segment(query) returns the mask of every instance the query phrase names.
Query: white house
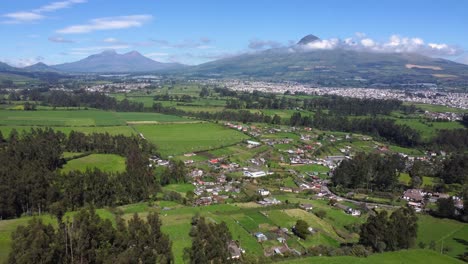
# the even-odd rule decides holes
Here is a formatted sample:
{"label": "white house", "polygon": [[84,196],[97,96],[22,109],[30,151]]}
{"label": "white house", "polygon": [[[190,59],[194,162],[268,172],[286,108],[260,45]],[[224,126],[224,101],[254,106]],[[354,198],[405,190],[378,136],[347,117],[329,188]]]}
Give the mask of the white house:
{"label": "white house", "polygon": [[254,172],[249,171],[245,171],[243,172],[244,176],[249,177],[256,178],[265,176],[268,174],[264,171],[260,171]]}
{"label": "white house", "polygon": [[257,192],[262,196],[266,196],[270,195],[270,191],[266,189],[259,189]]}

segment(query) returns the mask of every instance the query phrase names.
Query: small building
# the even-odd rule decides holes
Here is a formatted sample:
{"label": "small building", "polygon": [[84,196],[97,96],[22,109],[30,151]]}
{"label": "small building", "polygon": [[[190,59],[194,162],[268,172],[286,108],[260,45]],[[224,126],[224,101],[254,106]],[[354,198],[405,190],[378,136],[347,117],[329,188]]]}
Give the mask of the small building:
{"label": "small building", "polygon": [[281,243],[285,243],[286,241],[287,240],[283,237],[279,237],[278,236],[277,241]]}
{"label": "small building", "polygon": [[230,259],[240,259],[242,254],[242,253],[246,252],[241,248],[240,248],[238,244],[234,241],[233,240],[228,243],[228,250],[231,256]]}
{"label": "small building", "polygon": [[248,140],[247,139],[248,148],[252,148],[257,147],[261,145],[261,143],[259,142]]}
{"label": "small building", "polygon": [[270,191],[266,189],[259,189],[257,192],[262,196],[266,196],[270,195]]}
{"label": "small building", "polygon": [[258,242],[260,242],[267,241],[268,239],[263,233],[259,232],[255,233],[254,234],[254,235],[256,238]]}
{"label": "small building", "polygon": [[408,200],[406,201],[420,202],[423,200],[424,194],[420,189],[409,189],[405,191],[403,195],[403,199]]}
{"label": "small building", "polygon": [[267,175],[268,174],[264,171],[258,171],[254,172],[250,171],[244,171],[243,174],[244,176],[254,178],[262,177]]}
{"label": "small building", "polygon": [[313,208],[312,204],[300,204],[299,207],[304,210],[308,211],[313,209]]}

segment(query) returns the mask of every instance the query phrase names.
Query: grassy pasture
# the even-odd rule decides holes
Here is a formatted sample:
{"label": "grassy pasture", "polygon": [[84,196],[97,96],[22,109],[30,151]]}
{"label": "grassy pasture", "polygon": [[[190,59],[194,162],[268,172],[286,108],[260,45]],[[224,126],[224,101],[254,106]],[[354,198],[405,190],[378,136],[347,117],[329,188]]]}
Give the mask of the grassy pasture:
{"label": "grassy pasture", "polygon": [[0,113],[0,125],[12,125],[35,126],[46,126],[69,127],[103,126],[122,126],[129,122],[147,121],[154,122],[185,122],[190,120],[180,117],[155,113],[116,112],[96,110],[49,110],[27,111],[14,111],[2,110]]}
{"label": "grassy pasture", "polygon": [[192,124],[176,124],[154,125],[135,125],[136,130],[143,134],[149,141],[157,145],[162,155],[167,156],[212,149],[234,144],[248,138],[245,134],[211,123],[194,123]]}
{"label": "grassy pasture", "polygon": [[83,171],[87,169],[97,168],[103,171],[110,172],[121,172],[125,171],[126,167],[125,162],[125,158],[118,155],[112,154],[93,154],[80,158],[71,160],[66,163],[63,167],[62,172],[68,172],[76,170]]}
{"label": "grassy pasture", "polygon": [[[99,133],[108,133],[111,135],[117,135],[121,134],[127,136],[129,136],[136,133],[130,126],[110,126],[88,127],[70,127],[54,126],[50,126],[56,131],[60,131],[68,135],[72,131],[81,132],[86,134]],[[4,126],[0,125],[0,130],[4,136],[9,135],[12,130],[15,129],[20,133],[23,131],[28,131],[32,128],[45,128],[38,126]]]}
{"label": "grassy pasture", "polygon": [[431,241],[435,242],[437,251],[441,251],[448,250],[446,254],[453,257],[457,257],[468,250],[467,242],[468,238],[468,224],[453,220],[436,218],[420,214],[418,224],[418,230],[417,243],[424,242],[428,248]]}
{"label": "grassy pasture", "polygon": [[454,129],[463,128],[465,127],[458,122],[428,122],[424,121],[424,122],[420,119],[398,119],[397,118],[396,123],[402,125],[407,125],[412,128],[418,131],[423,139],[427,139],[431,138],[436,135],[437,131],[437,130],[444,129]]}

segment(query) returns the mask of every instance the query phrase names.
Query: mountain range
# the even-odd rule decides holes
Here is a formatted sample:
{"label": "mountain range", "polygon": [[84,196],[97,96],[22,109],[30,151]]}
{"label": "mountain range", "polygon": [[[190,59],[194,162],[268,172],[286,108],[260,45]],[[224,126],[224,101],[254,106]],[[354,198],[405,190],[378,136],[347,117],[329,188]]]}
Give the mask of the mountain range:
{"label": "mountain range", "polygon": [[193,66],[188,66],[176,63],[161,63],[146,57],[135,51],[119,54],[112,50],[89,56],[79,61],[49,66],[43,63],[39,63],[23,68],[15,68],[0,62],[0,72],[12,72],[16,74],[36,72],[49,73],[112,73],[152,72],[162,72],[169,75],[180,75],[192,78],[227,78],[250,79],[273,81],[292,81],[308,83],[325,86],[388,86],[415,85],[428,83],[447,86],[468,87],[468,65],[460,64],[449,60],[429,57],[414,53],[382,53],[342,48],[328,49],[309,49],[321,39],[313,35],[307,35],[295,44],[289,47],[275,48],[258,52],[246,53]]}
{"label": "mountain range", "polygon": [[321,39],[313,35],[308,35],[300,40],[297,44],[289,47],[272,49],[253,53],[247,53],[237,56],[222,59],[187,68],[177,72],[191,77],[208,78],[221,78],[253,79],[273,81],[293,81],[328,86],[399,86],[407,84],[423,84],[427,83],[440,84],[447,86],[468,86],[468,65],[457,63],[449,60],[429,57],[414,53],[383,53],[341,48],[331,49],[309,49],[310,45]]}

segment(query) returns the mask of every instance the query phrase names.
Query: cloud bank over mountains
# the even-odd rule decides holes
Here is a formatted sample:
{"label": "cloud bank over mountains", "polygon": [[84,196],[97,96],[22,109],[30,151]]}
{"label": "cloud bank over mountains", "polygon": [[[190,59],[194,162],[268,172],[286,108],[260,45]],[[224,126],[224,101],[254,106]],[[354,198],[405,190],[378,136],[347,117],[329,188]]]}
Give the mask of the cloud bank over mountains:
{"label": "cloud bank over mountains", "polygon": [[445,57],[456,56],[464,53],[464,50],[456,46],[443,43],[426,43],[423,39],[415,37],[404,37],[397,35],[393,35],[386,41],[381,42],[368,37],[362,33],[356,33],[355,36],[343,39],[335,38],[325,39],[321,39],[302,45],[297,45],[292,47],[291,51],[304,51],[326,49],[334,49],[339,48],[363,51],[389,53],[416,53],[433,57]]}

